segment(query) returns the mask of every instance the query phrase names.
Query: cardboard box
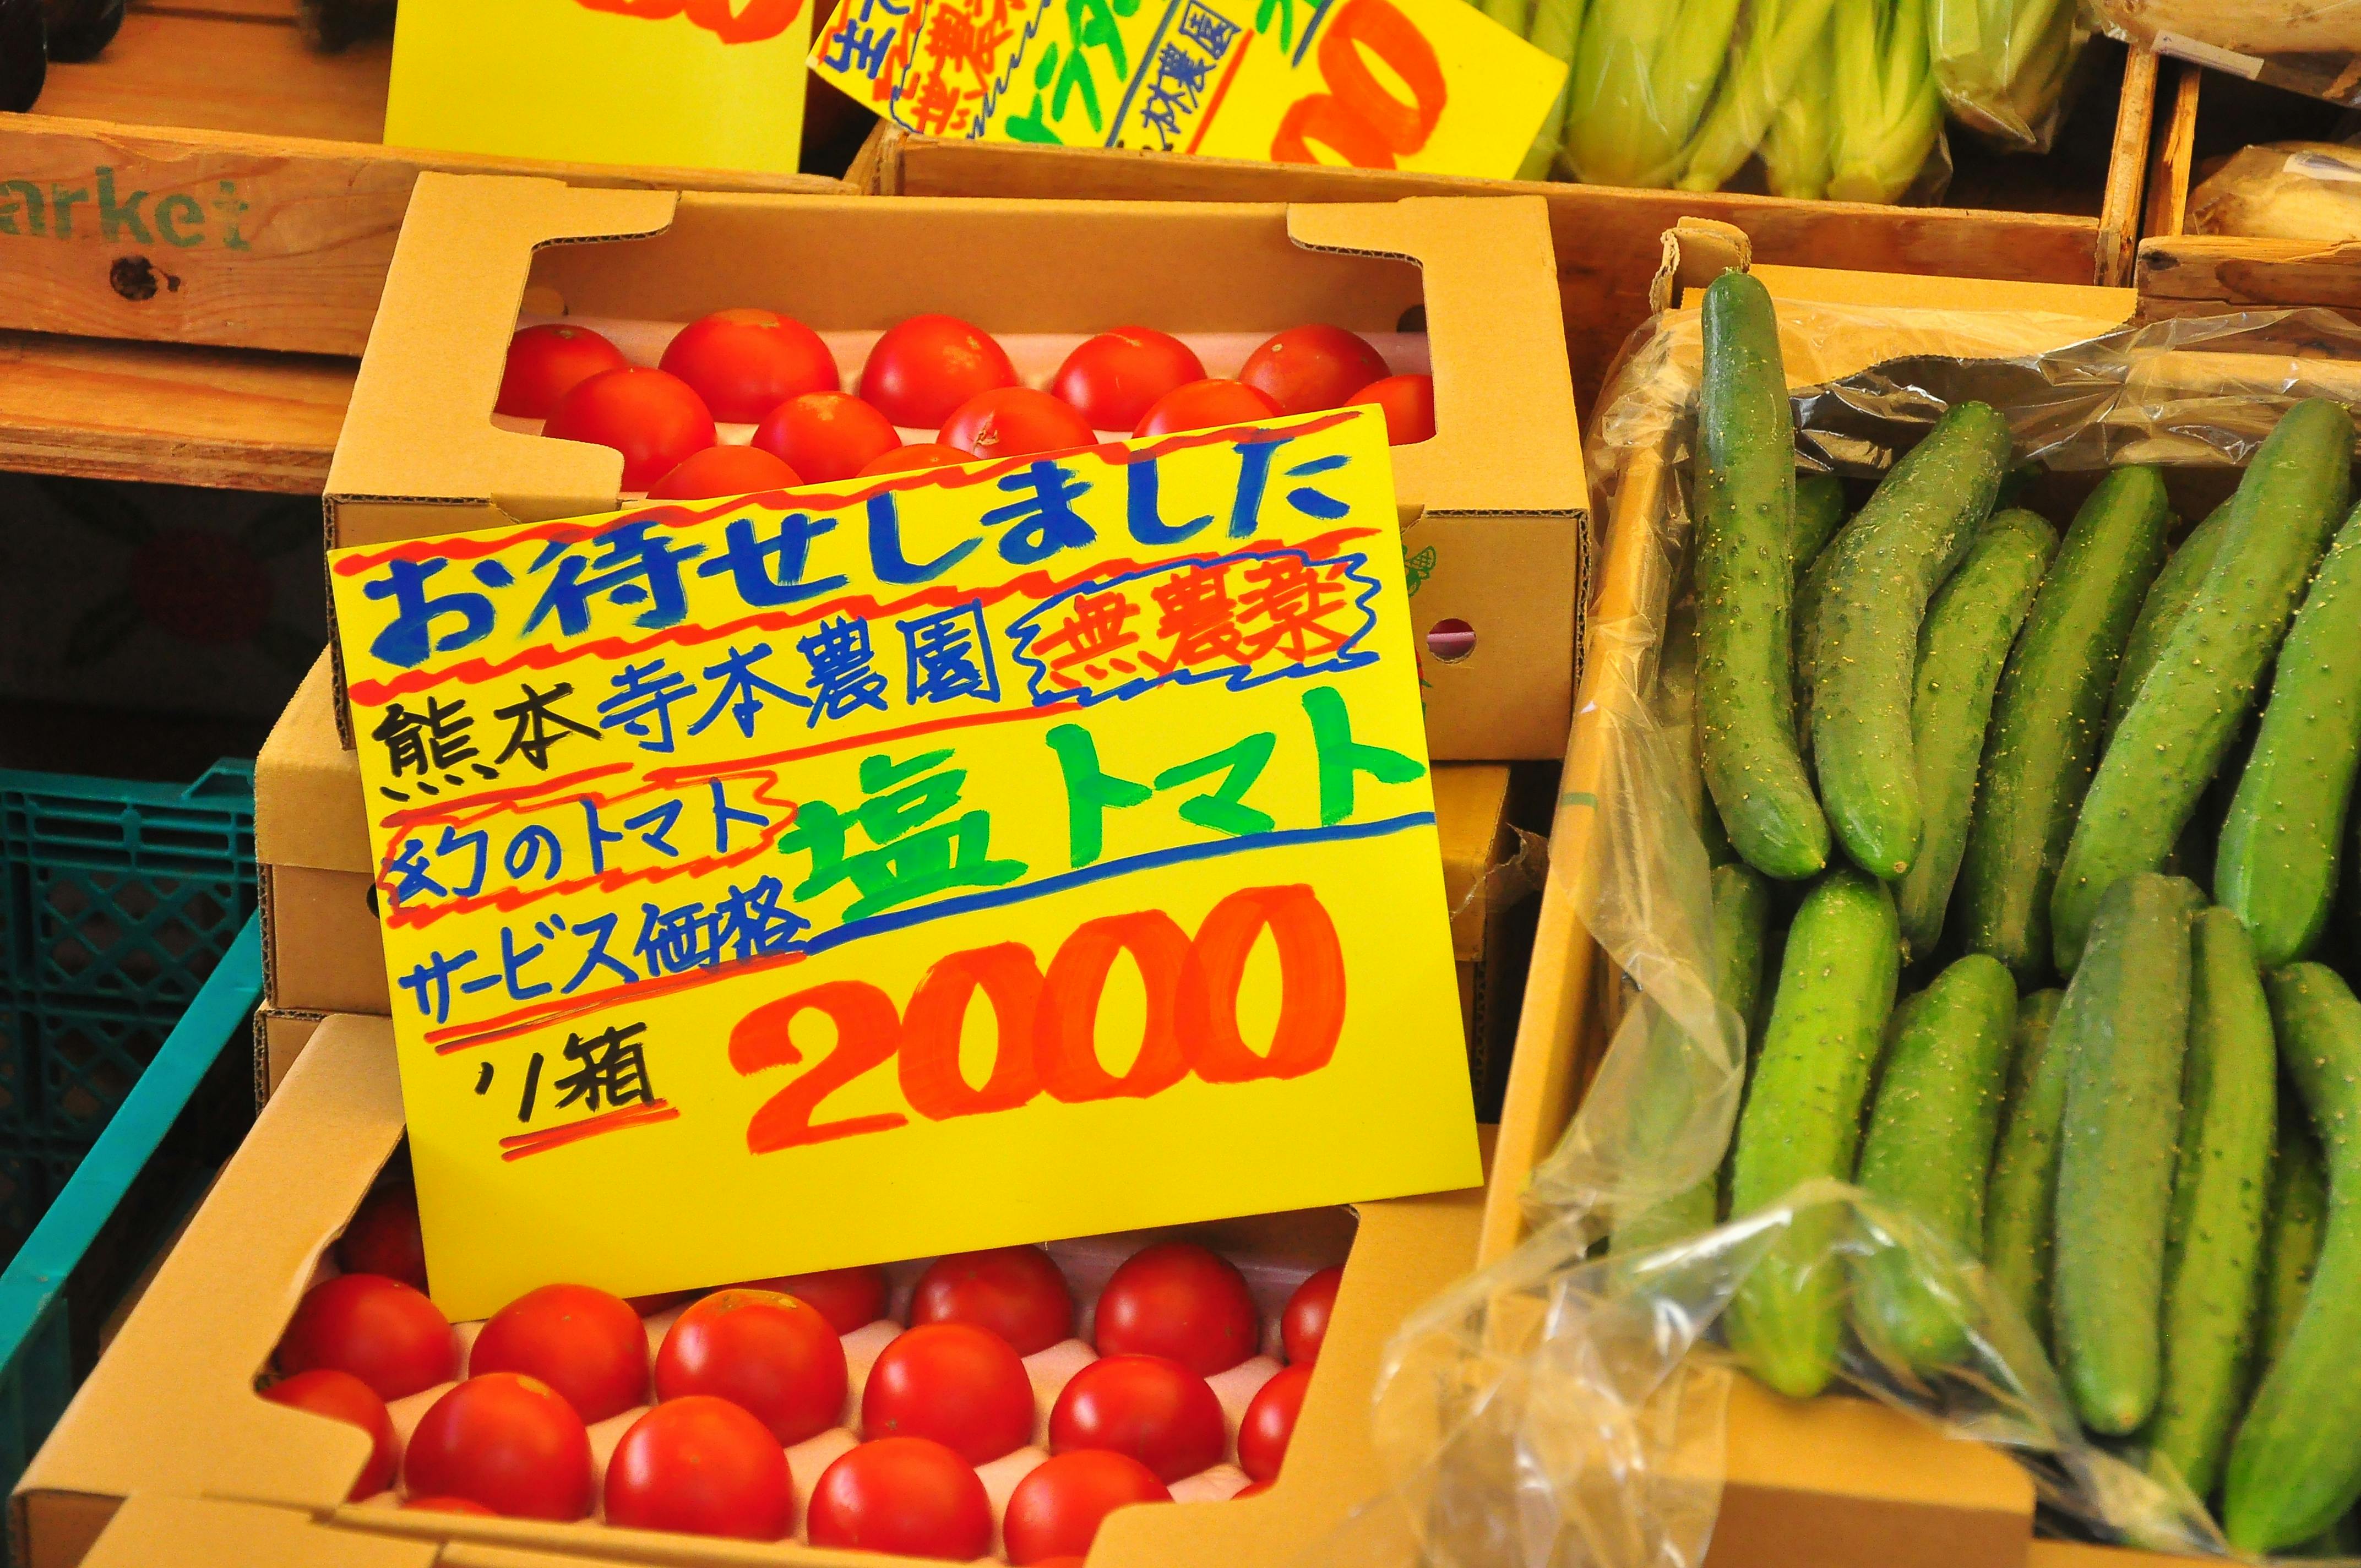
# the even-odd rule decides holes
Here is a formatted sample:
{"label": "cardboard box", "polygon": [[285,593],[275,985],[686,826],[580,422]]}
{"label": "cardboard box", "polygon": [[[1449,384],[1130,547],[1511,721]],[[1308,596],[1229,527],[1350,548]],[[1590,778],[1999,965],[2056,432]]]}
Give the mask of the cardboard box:
{"label": "cardboard box", "polygon": [[[1727,1474],[1708,1568],[1886,1568],[1904,1563],[1954,1568],[2025,1568],[2032,1543],[2034,1489],[2026,1473],[1999,1449],[1945,1438],[1926,1423],[1865,1399],[1841,1396],[1790,1401],[1741,1376],[1734,1379],[1727,1417]],[[1559,1141],[1612,1035],[1614,972],[1576,914],[1593,904],[1603,861],[1597,844],[1609,721],[1648,689],[1653,652],[1620,638],[1593,649],[1565,760],[1543,894],[1479,1248],[1488,1264],[1512,1251],[1526,1229],[1519,1201],[1532,1169]],[[1891,305],[1913,313],[1889,331],[1831,334],[1807,346],[1788,342],[1789,382],[1806,386],[1841,377],[1901,352],[1939,353],[1969,323],[1927,312],[2002,313],[2025,352],[2104,333],[2134,313],[2131,291],[1757,266],[1774,300]],[[1661,619],[1669,587],[1645,536],[1657,487],[1675,478],[1635,460],[1604,528],[1592,621],[1604,628],[1640,615]],[[1731,265],[1750,265],[1745,236],[1723,225],[1703,223],[1668,234],[1651,293],[1661,307]]]}
{"label": "cardboard box", "polygon": [[[324,652],[302,682],[264,744],[256,763],[256,835],[265,946],[267,1023],[258,1020],[257,1093],[267,1100],[324,1014],[390,1014],[390,993],[374,896],[357,756],[337,740],[330,660]],[[1497,1115],[1531,927],[1531,911],[1516,907],[1536,886],[1534,847],[1511,821],[1511,771],[1504,765],[1444,763],[1433,770],[1437,817],[1468,1048],[1480,1120]]]}
{"label": "cardboard box", "polygon": [[[402,1513],[342,1502],[368,1455],[366,1434],[258,1398],[253,1388],[319,1259],[401,1142],[404,1128],[390,1023],[348,1014],[325,1020],[14,1492],[10,1519],[16,1563],[26,1568],[113,1563],[93,1548],[126,1499],[175,1498],[300,1511],[342,1535],[478,1543],[446,1548],[440,1562],[496,1563],[500,1547],[540,1548],[550,1564],[603,1559],[691,1566],[765,1563],[848,1568],[887,1561],[875,1556],[530,1521]],[[1241,1503],[1136,1509],[1108,1522],[1092,1556],[1092,1568],[1235,1568],[1244,1562],[1286,1563],[1383,1488],[1383,1471],[1370,1442],[1369,1396],[1386,1341],[1401,1318],[1472,1266],[1481,1194],[1473,1191],[1360,1205],[1356,1224],[1333,1210],[1181,1228],[1241,1255],[1284,1253],[1313,1231],[1330,1246],[1352,1225],[1343,1286],[1283,1472],[1270,1493]],[[174,1554],[148,1562],[210,1562]]]}
{"label": "cardboard box", "polygon": [[1464,620],[1477,634],[1465,658],[1426,660],[1430,746],[1444,760],[1509,760],[1554,757],[1570,716],[1587,500],[1544,203],[1445,199],[1311,206],[735,196],[569,188],[553,181],[423,175],[418,180],[331,471],[325,505],[332,547],[610,510],[618,505],[620,457],[608,449],[498,429],[489,415],[507,346],[529,289],[537,313],[669,322],[749,302],[783,308],[822,330],[877,330],[920,311],[951,311],[994,333],[1090,333],[1137,321],[1178,333],[1266,333],[1315,320],[1376,333],[1423,320],[1435,378],[1437,436],[1393,454],[1406,551],[1435,551],[1415,602],[1422,627]]}

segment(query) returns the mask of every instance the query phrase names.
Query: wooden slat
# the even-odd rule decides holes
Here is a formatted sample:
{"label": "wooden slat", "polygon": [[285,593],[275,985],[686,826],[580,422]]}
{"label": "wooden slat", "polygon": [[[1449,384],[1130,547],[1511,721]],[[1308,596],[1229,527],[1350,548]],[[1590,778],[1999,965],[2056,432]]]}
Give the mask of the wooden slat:
{"label": "wooden slat", "polygon": [[2323,306],[2349,311],[2361,310],[2361,244],[2182,235],[2146,241],[2140,251],[2139,289],[2143,309],[2163,313],[2225,304],[2268,306]]}
{"label": "wooden slat", "polygon": [[290,493],[316,493],[323,488],[356,369],[350,360],[72,339],[0,332],[0,469]]}
{"label": "wooden slat", "polygon": [[2178,65],[2170,112],[2158,138],[2150,178],[2144,237],[2169,237],[2183,234],[2195,157],[2202,70],[2191,63]]}
{"label": "wooden slat", "polygon": [[[308,49],[289,16],[282,22],[170,13],[141,8],[127,14],[120,33],[99,57],[87,62],[52,65],[37,109],[40,115],[374,143],[382,137],[390,45],[382,39],[329,56]],[[14,159],[0,159],[0,167],[16,173]]]}
{"label": "wooden slat", "polygon": [[[805,175],[747,175],[580,164],[533,163],[465,154],[410,153],[372,145],[200,130],[145,128],[42,115],[0,115],[0,171],[31,187],[0,185],[0,328],[356,356],[364,348],[412,184],[421,170],[544,174],[577,184],[842,193],[840,182]],[[58,192],[75,196],[60,213]]]}
{"label": "wooden slat", "polygon": [[2147,166],[2147,153],[2154,126],[2158,58],[2150,49],[2134,48],[2127,56],[2095,249],[2095,281],[2103,286],[2123,287],[2132,280],[2142,214],[2141,199]]}

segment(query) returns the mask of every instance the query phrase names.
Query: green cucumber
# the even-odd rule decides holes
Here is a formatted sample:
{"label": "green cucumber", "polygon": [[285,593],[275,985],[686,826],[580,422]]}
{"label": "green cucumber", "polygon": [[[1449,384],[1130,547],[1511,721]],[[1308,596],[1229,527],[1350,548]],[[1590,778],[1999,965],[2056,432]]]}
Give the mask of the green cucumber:
{"label": "green cucumber", "polygon": [[[1865,1098],[1894,1001],[1899,968],[1899,927],[1889,889],[1874,879],[1843,867],[1828,872],[1807,891],[1788,930],[1770,1023],[1739,1127],[1730,1195],[1733,1219],[1782,1201],[1796,1185],[1815,1178],[1849,1179],[1853,1169]],[[1726,1319],[1730,1342],[1766,1385],[1794,1398],[1817,1394],[1831,1378],[1843,1329],[1841,1267],[1833,1252],[1845,1223],[1832,1205],[1818,1204],[1797,1215],[1738,1288]]]}
{"label": "green cucumber", "polygon": [[2199,588],[2219,546],[2229,510],[2226,502],[2219,507],[2169,555],[2147,591],[2125,646],[2107,708],[2104,731],[2111,734]]}
{"label": "green cucumber", "polygon": [[1795,492],[1794,427],[1770,296],[1759,280],[1731,270],[1708,286],[1703,309],[1704,364],[1698,416],[1699,444],[1694,487],[1697,532],[1695,578],[1699,612],[1698,712],[1706,781],[1732,844],[1745,860],[1769,875],[1795,880],[1816,874],[1828,861],[1828,828],[1797,750],[1793,712],[1791,611]]}
{"label": "green cucumber", "polygon": [[2004,674],[1984,753],[1952,919],[1957,941],[2002,959],[2026,987],[2039,984],[2048,974],[2051,945],[2048,927],[2051,886],[2096,756],[2101,718],[2124,643],[2163,554],[2167,504],[2161,476],[2154,468],[2133,466],[2109,473],[2081,508],[2058,549]]}
{"label": "green cucumber", "polygon": [[2069,1064],[2065,1052],[2051,1048],[2054,1021],[2063,992],[2050,988],[2026,997],[2018,1007],[2010,1087],[1988,1185],[1982,1253],[1990,1278],[2030,1326],[2037,1343],[2049,1343],[2048,1303],[2058,1157]]}
{"label": "green cucumber", "polygon": [[2224,1489],[2222,1521],[2231,1545],[2243,1552],[2267,1552],[2293,1545],[2329,1529],[2361,1495],[2361,1368],[2355,1364],[2355,1346],[2361,1334],[2361,1005],[2342,979],[2321,964],[2300,963],[2268,973],[2265,981],[2281,1058],[2325,1144],[2329,1210],[2313,1282],[2290,1337],[2258,1388],[2232,1444]]}
{"label": "green cucumber", "polygon": [[2181,1127],[2165,1262],[2163,1381],[2155,1412],[2142,1433],[2154,1469],[2171,1467],[2200,1499],[2213,1495],[2231,1433],[2246,1395],[2261,1273],[2264,1219],[2276,1117],[2277,1069],[2272,1025],[2252,943],[2234,913],[2217,906],[2194,918]]}
{"label": "green cucumber", "polygon": [[1826,598],[1828,581],[1834,571],[1836,550],[1826,546],[1798,578],[1794,605],[1794,688],[1799,752],[1809,758],[1813,688],[1818,665],[1820,608]]}
{"label": "green cucumber", "polygon": [[2259,1371],[2266,1374],[2280,1356],[2307,1299],[2327,1220],[2328,1187],[2323,1155],[2300,1102],[2282,1106],[2271,1189],[2271,1213],[2257,1328],[2260,1343]]}
{"label": "green cucumber", "polygon": [[1997,512],[1979,532],[1967,557],[1930,602],[1920,634],[1912,712],[1914,753],[1924,822],[1919,853],[1895,890],[1906,959],[1920,960],[1935,950],[1966,842],[1987,729],[2003,668],[2034,599],[2059,536],[2046,521],[2028,510]]}
{"label": "green cucumber", "polygon": [[1844,521],[1845,499],[1841,481],[1832,475],[1799,472],[1796,477],[1795,525],[1791,549],[1791,564],[1794,576],[1798,586],[1809,567]]}
{"label": "green cucumber", "polygon": [[2111,888],[2092,925],[2089,959],[2068,986],[2049,1046],[2070,1062],[2057,1187],[2052,1320],[2062,1379],[2086,1425],[2105,1435],[2130,1433],[2149,1417],[2158,1397],[2162,1365],[2160,1326],[2165,1248],[2171,1202],[2191,981],[2190,923],[2200,895],[2187,881],[2141,872]]}
{"label": "green cucumber", "polygon": [[[1716,999],[1726,1024],[1734,1023],[1743,1036],[1750,1036],[1760,1003],[1771,903],[1769,883],[1749,866],[1733,864],[1716,867],[1712,873],[1712,970]],[[1712,1228],[1717,1219],[1718,1173],[1710,1170],[1698,1183],[1636,1213],[1612,1233],[1610,1252],[1638,1252],[1680,1240]],[[1694,1078],[1683,1060],[1690,1047],[1668,1012],[1654,1008],[1653,1049],[1666,1073],[1668,1108],[1662,1146],[1669,1150],[1680,1137],[1675,1121],[1694,1109]],[[1740,1060],[1746,1055],[1741,1038]]]}
{"label": "green cucumber", "polygon": [[[1887,1047],[1856,1179],[1869,1196],[1912,1216],[1937,1237],[1972,1256],[1982,1243],[1988,1169],[2000,1118],[2016,1014],[2015,987],[2006,969],[1988,955],[1970,954],[1947,967],[1922,993]],[[1960,1309],[1968,1295],[1945,1263],[1904,1243],[1875,1247],[1855,1264],[1854,1319],[1864,1343],[1923,1373],[1958,1362],[1967,1349],[1969,1321]]]}
{"label": "green cucumber", "polygon": [[2299,403],[2283,417],[2251,462],[2235,498],[2215,557],[2196,595],[2112,736],[2085,800],[2058,877],[2051,905],[2054,957],[2061,972],[2074,968],[2099,898],[2119,878],[2157,866],[2172,848],[2240,729],[2314,566],[2349,502],[2354,426],[2342,405],[2317,398]]}
{"label": "green cucumber", "polygon": [[1867,503],[1831,547],[1834,556],[1821,605],[1812,704],[1812,748],[1828,826],[1856,864],[1886,880],[1902,876],[1918,853],[1922,819],[1910,732],[1913,663],[1927,603],[1970,548],[1976,529],[1990,512],[2010,455],[2006,420],[1986,404],[1966,401],[1950,409],[1912,451],[1897,461]]}
{"label": "green cucumber", "polygon": [[2310,954],[2325,933],[2333,912],[2346,814],[2361,754],[2361,510],[2341,528],[2322,561],[2281,645],[2254,746],[2222,825],[2213,877],[2215,897],[2246,923],[2260,963],[2274,968]]}

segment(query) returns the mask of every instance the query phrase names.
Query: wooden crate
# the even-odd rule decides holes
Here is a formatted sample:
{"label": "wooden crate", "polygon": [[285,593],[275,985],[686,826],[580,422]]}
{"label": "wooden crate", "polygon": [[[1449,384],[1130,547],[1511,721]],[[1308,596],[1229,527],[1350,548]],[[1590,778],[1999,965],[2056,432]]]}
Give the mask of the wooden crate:
{"label": "wooden crate", "polygon": [[2182,314],[2235,306],[2316,306],[2361,311],[2361,244],[2199,236],[2185,233],[2190,192],[2211,163],[2248,144],[2282,140],[2338,140],[2345,107],[2201,70],[2195,65],[2179,64],[2159,119],[2136,277],[2144,314]]}
{"label": "wooden crate", "polygon": [[1719,219],[1747,230],[1761,262],[2026,281],[2119,284],[2129,281],[2154,116],[2158,63],[2156,56],[2106,42],[2057,153],[2039,159],[1997,154],[1952,130],[1957,173],[1943,207],[1905,207],[1461,178],[1185,157],[1130,150],[934,140],[880,126],[847,177],[881,193],[904,195],[1289,202],[1391,200],[1407,194],[1538,193],[1549,198],[1558,250],[1561,291],[1578,405],[1591,407],[1617,350],[1646,314],[1645,291],[1662,234],[1684,215]]}
{"label": "wooden crate", "polygon": [[[0,115],[0,468],[298,493],[320,491],[409,195],[421,170],[533,171],[577,183],[841,193],[835,179],[545,163],[390,149],[380,144],[390,50],[383,40],[329,56],[307,49],[295,30],[294,0],[135,0],[119,36],[94,61],[54,65],[33,114]],[[841,121],[844,101],[815,87],[807,147]]]}

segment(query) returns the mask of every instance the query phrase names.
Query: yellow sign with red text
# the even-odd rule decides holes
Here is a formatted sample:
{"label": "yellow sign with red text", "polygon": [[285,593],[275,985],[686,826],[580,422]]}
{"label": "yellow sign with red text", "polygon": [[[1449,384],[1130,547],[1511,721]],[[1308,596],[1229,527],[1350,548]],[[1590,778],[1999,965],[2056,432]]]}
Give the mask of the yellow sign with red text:
{"label": "yellow sign with red text", "polygon": [[1140,148],[1284,162],[1321,162],[1490,177],[1514,176],[1566,76],[1566,66],[1462,0],[844,0],[812,51],[812,70],[906,130],[940,137]]}
{"label": "yellow sign with red text", "polygon": [[335,552],[331,577],[371,828],[412,1152],[435,1295],[455,1317],[481,1316],[533,1286],[567,1278],[633,1295],[955,1250],[1463,1187],[1479,1177],[1385,431],[1374,413],[1341,411],[1272,425],[1109,445],[1076,453]]}
{"label": "yellow sign with red text", "polygon": [[397,12],[384,139],[388,145],[582,162],[785,173],[799,167],[812,0],[407,0]]}

